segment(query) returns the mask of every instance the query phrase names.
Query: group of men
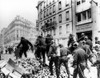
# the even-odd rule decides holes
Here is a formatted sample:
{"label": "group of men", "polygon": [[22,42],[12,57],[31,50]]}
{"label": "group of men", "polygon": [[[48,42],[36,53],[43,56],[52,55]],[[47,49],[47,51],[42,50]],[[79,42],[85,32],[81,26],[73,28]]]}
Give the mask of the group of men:
{"label": "group of men", "polygon": [[[68,63],[69,58],[68,55],[71,54],[72,54],[74,59],[72,67],[74,67],[73,78],[77,78],[77,74],[79,74],[79,78],[85,78],[84,74],[84,70],[85,68],[89,69],[88,65],[87,64],[87,60],[89,59],[91,63],[93,63],[91,59],[92,55],[92,42],[88,37],[84,35],[84,37],[83,35],[81,39],[78,43],[76,40],[75,41],[72,34],[70,34],[68,43],[68,47],[67,48],[62,45],[63,44],[56,45],[56,44],[52,38],[51,43],[51,44],[49,48],[48,54],[49,62],[50,60],[49,65],[49,67],[51,75],[53,75],[53,62],[55,66],[56,74],[57,78],[60,78],[60,68],[62,64],[63,63],[65,67],[67,72],[68,78],[70,78],[71,75],[69,70]],[[60,51],[56,50],[59,48],[60,48]],[[60,52],[60,56],[58,53],[56,52]]]}
{"label": "group of men", "polygon": [[[76,40],[74,39],[72,34],[69,35],[68,46],[69,47],[64,47],[63,44],[58,44],[58,46],[55,42],[55,41],[51,35],[47,35],[47,36],[48,37],[44,38],[41,36],[38,37],[35,45],[36,49],[35,54],[37,59],[40,60],[42,57],[43,61],[43,65],[45,65],[45,59],[46,61],[45,55],[47,55],[49,62],[49,67],[51,75],[53,75],[53,62],[55,66],[56,74],[57,78],[60,78],[60,68],[62,64],[62,62],[65,67],[67,72],[68,78],[70,78],[71,75],[70,72],[68,65],[69,58],[68,55],[71,54],[72,54],[74,60],[73,61],[72,67],[74,67],[73,76],[73,78],[77,78],[77,75],[79,75],[79,78],[85,78],[84,71],[85,68],[89,69],[87,62],[88,59],[94,66],[97,62],[98,63],[96,60],[95,64],[91,58],[93,57],[93,49],[92,42],[86,35],[82,33],[82,37],[80,39]],[[21,41],[17,47],[17,48],[21,47],[21,51],[20,51],[19,56],[21,59],[23,52],[26,58],[27,56],[27,54],[26,53],[29,48],[33,51],[33,46],[29,41],[22,37],[21,40]],[[29,46],[30,44],[30,48]]]}
{"label": "group of men", "polygon": [[71,33],[69,36],[68,47],[64,47],[62,44],[58,44],[58,46],[55,42],[55,41],[52,36],[48,35],[47,35],[45,39],[41,36],[39,36],[39,38],[37,40],[36,47],[37,45],[36,56],[39,58],[41,58],[41,54],[43,58],[43,62],[45,65],[45,55],[46,53],[49,60],[49,67],[51,75],[53,75],[53,62],[55,66],[56,74],[57,78],[61,77],[60,76],[60,68],[62,64],[63,63],[65,67],[67,72],[68,78],[70,78],[70,74],[71,75],[69,70],[68,63],[69,59],[68,55],[71,54],[72,54],[74,59],[73,63],[73,67],[76,69],[74,69],[73,78],[76,78],[78,73],[80,78],[84,78],[84,74],[83,72],[86,66],[89,69],[87,65],[87,59],[89,59],[91,63],[93,63],[91,59],[92,55],[92,42],[86,35],[82,33],[82,37],[80,39],[76,41]]}

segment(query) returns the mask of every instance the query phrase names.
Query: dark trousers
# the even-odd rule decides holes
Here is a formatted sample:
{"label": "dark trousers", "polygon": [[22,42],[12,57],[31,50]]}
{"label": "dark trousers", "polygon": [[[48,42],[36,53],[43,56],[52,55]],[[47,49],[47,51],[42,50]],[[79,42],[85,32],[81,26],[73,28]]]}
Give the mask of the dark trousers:
{"label": "dark trousers", "polygon": [[44,48],[40,48],[38,47],[35,53],[36,57],[36,58],[40,59],[43,58],[43,64],[45,64],[45,53],[46,49]]}
{"label": "dark trousers", "polygon": [[27,53],[26,53],[28,49],[22,49],[21,51],[20,49],[19,56],[21,59],[22,57],[23,52],[24,54],[27,59]]}
{"label": "dark trousers", "polygon": [[43,60],[43,64],[45,64],[45,49],[42,49],[41,53]]}
{"label": "dark trousers", "polygon": [[64,64],[65,67],[68,75],[68,78],[70,78],[70,73],[68,65],[68,59],[62,59],[61,57],[60,62],[60,67],[62,63],[63,64]]}
{"label": "dark trousers", "polygon": [[40,48],[37,48],[35,52],[36,58],[41,59],[40,50]]}
{"label": "dark trousers", "polygon": [[48,53],[49,51],[50,45],[48,45],[46,47],[46,51],[48,57]]}
{"label": "dark trousers", "polygon": [[53,62],[55,64],[56,74],[57,78],[61,78],[59,77],[60,73],[60,68],[59,63],[60,65],[59,57],[57,56],[55,57],[51,57],[49,64],[49,67],[51,75],[53,75]]}
{"label": "dark trousers", "polygon": [[79,74],[79,78],[85,78],[84,71],[85,67],[83,65],[79,64],[77,66],[76,64],[73,74],[73,78],[77,78],[78,73]]}

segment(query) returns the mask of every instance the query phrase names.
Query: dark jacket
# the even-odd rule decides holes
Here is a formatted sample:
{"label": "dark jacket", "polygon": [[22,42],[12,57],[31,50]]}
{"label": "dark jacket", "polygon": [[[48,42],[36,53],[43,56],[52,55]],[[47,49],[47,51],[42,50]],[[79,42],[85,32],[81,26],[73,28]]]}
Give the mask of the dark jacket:
{"label": "dark jacket", "polygon": [[54,44],[53,43],[50,47],[48,54],[49,57],[55,57],[57,54],[56,49],[57,51],[57,46]]}
{"label": "dark jacket", "polygon": [[33,49],[33,45],[26,39],[22,39],[18,45],[17,48],[21,47],[23,49],[28,50],[29,48],[29,44],[31,47],[31,49]]}
{"label": "dark jacket", "polygon": [[74,52],[74,60],[73,65],[77,65],[83,63],[83,62],[87,62],[87,59],[88,57],[86,53],[83,49],[79,47],[80,48],[75,49]]}

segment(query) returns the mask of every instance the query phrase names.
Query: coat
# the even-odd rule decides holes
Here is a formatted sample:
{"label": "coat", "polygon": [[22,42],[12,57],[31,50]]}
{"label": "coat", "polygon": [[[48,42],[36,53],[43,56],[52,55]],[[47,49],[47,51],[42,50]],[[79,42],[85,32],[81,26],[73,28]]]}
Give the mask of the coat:
{"label": "coat", "polygon": [[69,58],[67,57],[70,52],[68,48],[64,47],[60,49],[60,55],[62,60],[68,61]]}
{"label": "coat", "polygon": [[73,65],[74,65],[83,64],[81,63],[86,64],[87,63],[87,59],[88,57],[85,51],[84,49],[83,51],[83,49],[79,47],[80,48],[75,49],[74,51],[74,55],[73,59],[74,57]]}
{"label": "coat", "polygon": [[28,50],[29,48],[29,44],[31,47],[31,49],[33,49],[33,45],[27,40],[26,39],[22,39],[18,45],[17,48],[21,47],[22,50]]}

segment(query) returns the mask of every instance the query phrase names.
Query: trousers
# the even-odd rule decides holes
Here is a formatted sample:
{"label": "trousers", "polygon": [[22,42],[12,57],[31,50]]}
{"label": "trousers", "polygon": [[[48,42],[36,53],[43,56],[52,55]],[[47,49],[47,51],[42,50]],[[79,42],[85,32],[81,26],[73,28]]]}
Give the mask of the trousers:
{"label": "trousers", "polygon": [[53,62],[55,66],[56,74],[57,78],[61,78],[59,77],[60,73],[60,67],[59,63],[60,65],[59,56],[55,56],[57,57],[51,57],[49,64],[49,67],[51,75],[53,75]]}

